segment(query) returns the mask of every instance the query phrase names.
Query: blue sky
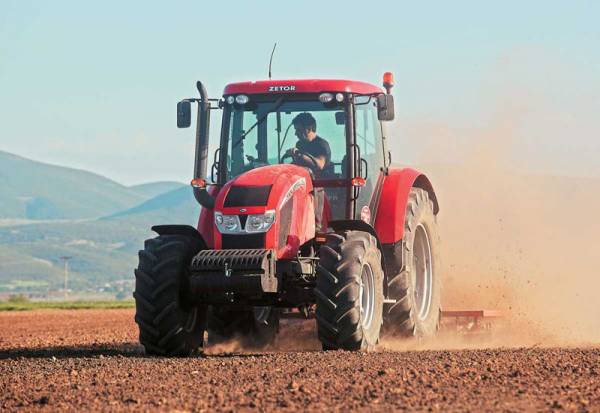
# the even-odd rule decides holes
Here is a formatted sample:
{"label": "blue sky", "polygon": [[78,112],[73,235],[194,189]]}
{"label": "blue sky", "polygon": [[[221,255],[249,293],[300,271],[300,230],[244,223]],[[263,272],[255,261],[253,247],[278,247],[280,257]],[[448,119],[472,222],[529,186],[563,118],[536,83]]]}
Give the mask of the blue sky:
{"label": "blue sky", "polygon": [[[436,128],[425,128],[427,136],[418,134],[427,124],[451,131],[487,127],[500,110],[527,108],[519,117],[518,149],[510,157],[515,163],[543,172],[576,175],[600,176],[600,129],[596,118],[600,108],[600,2],[505,1],[497,2],[458,1],[445,3],[320,1],[292,2],[132,2],[21,1],[3,0],[0,4],[0,149],[38,160],[91,170],[128,184],[157,180],[188,181],[193,165],[193,131],[175,129],[175,103],[181,98],[195,95],[195,80],[202,79],[213,97],[219,95],[226,82],[266,78],[268,56],[274,41],[279,42],[273,66],[275,78],[332,77],[354,78],[379,83],[383,71],[395,72],[398,121],[394,124],[395,159],[407,162],[443,161],[444,154],[425,151],[436,143]],[[459,135],[453,133],[443,145],[461,148]]]}

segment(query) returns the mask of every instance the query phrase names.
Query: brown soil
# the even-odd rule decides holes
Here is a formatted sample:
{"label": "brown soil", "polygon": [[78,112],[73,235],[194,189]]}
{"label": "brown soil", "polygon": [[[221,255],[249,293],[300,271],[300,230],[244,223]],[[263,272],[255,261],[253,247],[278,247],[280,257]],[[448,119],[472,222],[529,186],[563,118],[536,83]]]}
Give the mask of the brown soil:
{"label": "brown soil", "polygon": [[548,411],[553,410],[600,411],[600,348],[538,348],[394,352],[387,350],[366,354],[360,353],[307,351],[316,346],[316,340],[310,337],[310,329],[304,329],[295,352],[292,339],[299,329],[291,328],[278,351],[231,354],[225,348],[209,350],[209,355],[183,359],[169,359],[145,357],[136,341],[137,332],[132,310],[91,310],[69,311],[50,310],[0,314],[0,410],[94,411],[101,410],[224,411],[333,411],[360,410],[364,411],[415,410],[451,411]]}

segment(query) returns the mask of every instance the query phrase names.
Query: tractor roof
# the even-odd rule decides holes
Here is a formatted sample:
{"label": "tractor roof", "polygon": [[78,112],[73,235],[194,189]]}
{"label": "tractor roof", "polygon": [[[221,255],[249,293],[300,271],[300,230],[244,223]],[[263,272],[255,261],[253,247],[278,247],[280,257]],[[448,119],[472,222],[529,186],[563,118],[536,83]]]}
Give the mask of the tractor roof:
{"label": "tractor roof", "polygon": [[360,94],[375,94],[384,93],[381,88],[365,82],[339,79],[299,79],[295,80],[272,80],[252,81],[233,83],[226,85],[223,95],[240,94],[291,93],[346,92]]}

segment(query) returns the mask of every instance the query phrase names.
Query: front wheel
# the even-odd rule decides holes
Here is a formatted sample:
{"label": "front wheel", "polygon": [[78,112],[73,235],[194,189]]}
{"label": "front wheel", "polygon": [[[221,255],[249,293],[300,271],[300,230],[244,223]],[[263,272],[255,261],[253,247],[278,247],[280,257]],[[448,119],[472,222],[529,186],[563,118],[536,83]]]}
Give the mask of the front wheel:
{"label": "front wheel", "polygon": [[206,312],[204,307],[187,307],[182,296],[188,277],[186,269],[190,259],[202,248],[198,241],[182,235],[162,235],[146,241],[144,250],[139,251],[139,267],[135,270],[136,284],[134,295],[136,306],[135,320],[139,327],[139,338],[147,355],[186,356],[193,353],[202,346]]}
{"label": "front wheel", "polygon": [[382,322],[383,300],[383,272],[381,264],[381,255],[375,238],[366,232],[358,231],[345,231],[338,234],[328,234],[326,244],[321,247],[315,292],[316,300],[316,315],[319,338],[325,350],[337,349],[352,350],[371,350],[378,342]]}

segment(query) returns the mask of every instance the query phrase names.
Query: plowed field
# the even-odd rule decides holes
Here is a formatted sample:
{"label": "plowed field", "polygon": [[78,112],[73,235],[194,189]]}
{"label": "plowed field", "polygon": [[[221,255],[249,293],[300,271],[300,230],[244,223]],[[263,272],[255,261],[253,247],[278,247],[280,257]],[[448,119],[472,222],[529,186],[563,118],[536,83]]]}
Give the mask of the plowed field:
{"label": "plowed field", "polygon": [[383,349],[374,353],[320,352],[310,328],[284,327],[279,348],[261,352],[232,352],[236,346],[208,349],[207,355],[184,359],[146,358],[137,343],[137,331],[132,310],[49,310],[0,313],[0,411],[35,410],[57,411],[122,410],[201,411],[299,411],[388,411],[392,410],[427,411],[600,411],[600,348],[535,348],[429,351],[391,351]]}

